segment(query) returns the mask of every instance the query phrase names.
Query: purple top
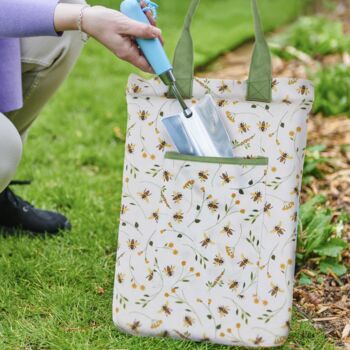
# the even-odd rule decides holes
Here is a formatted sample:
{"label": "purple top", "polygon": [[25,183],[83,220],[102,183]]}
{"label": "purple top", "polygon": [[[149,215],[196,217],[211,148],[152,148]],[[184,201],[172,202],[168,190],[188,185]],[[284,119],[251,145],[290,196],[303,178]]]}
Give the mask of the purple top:
{"label": "purple top", "polygon": [[0,112],[7,112],[21,108],[23,104],[22,92],[21,75],[20,46],[19,38],[23,37],[40,36],[57,36],[54,26],[54,15],[55,9],[59,0],[0,0]]}

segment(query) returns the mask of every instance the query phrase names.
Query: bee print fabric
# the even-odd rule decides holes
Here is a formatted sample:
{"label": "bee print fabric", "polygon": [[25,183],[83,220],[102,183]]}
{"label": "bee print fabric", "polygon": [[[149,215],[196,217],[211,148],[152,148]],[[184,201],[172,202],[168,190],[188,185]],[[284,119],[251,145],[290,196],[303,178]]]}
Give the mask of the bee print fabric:
{"label": "bee print fabric", "polygon": [[207,93],[215,99],[231,138],[235,159],[184,156],[177,153],[161,122],[161,117],[178,113],[181,108],[175,100],[166,98],[166,87],[156,78],[148,81],[132,74],[129,80],[127,91],[128,109],[128,122],[121,210],[113,306],[113,319],[118,328],[133,335],[150,336],[161,336],[199,341],[206,341],[234,346],[265,347],[278,346],[284,343],[288,335],[291,313],[299,199],[306,142],[306,124],[313,100],[313,88],[308,80],[275,79],[272,84],[273,99],[270,104],[245,101],[247,82],[194,79],[194,98],[187,103],[193,106]]}

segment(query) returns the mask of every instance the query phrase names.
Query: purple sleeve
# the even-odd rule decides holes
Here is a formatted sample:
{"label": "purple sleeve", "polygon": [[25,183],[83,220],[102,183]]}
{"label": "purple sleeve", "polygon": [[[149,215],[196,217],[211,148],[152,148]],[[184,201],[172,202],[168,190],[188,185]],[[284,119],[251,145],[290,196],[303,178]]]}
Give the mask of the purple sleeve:
{"label": "purple sleeve", "polygon": [[18,37],[16,38],[34,36],[56,36],[60,34],[55,31],[54,24],[54,15],[55,9],[59,0],[0,0],[0,37]]}

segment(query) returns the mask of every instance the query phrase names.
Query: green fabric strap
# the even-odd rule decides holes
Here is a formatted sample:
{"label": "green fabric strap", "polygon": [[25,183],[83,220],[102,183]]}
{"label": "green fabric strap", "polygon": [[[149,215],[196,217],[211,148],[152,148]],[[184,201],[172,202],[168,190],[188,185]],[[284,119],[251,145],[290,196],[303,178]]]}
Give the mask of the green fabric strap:
{"label": "green fabric strap", "polygon": [[[255,38],[256,38],[249,75],[248,84],[247,100],[252,101],[271,102],[272,86],[272,63],[270,50],[265,38],[257,4],[257,0],[251,0],[254,18],[255,30]],[[181,37],[176,48],[173,62],[174,72],[177,82],[178,87],[185,98],[191,98],[193,85],[194,73],[194,50],[192,37],[190,32],[190,28],[194,15],[199,4],[200,0],[192,0],[191,4],[186,17]]]}

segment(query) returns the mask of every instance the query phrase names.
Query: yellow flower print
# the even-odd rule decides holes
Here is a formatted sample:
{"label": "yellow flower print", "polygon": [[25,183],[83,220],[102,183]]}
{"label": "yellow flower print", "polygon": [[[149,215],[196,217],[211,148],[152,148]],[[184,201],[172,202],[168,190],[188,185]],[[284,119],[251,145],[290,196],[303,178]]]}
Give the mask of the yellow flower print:
{"label": "yellow flower print", "polygon": [[261,132],[265,132],[270,128],[270,124],[268,122],[264,121],[260,121],[259,123],[258,121],[258,125],[257,123],[259,129]]}
{"label": "yellow flower print", "polygon": [[209,172],[207,171],[200,171],[198,174],[198,176],[201,182],[206,182],[208,180],[209,176]]}
{"label": "yellow flower print", "polygon": [[294,203],[292,200],[291,202],[285,203],[282,209],[283,211],[287,211],[294,207]]}
{"label": "yellow flower print", "polygon": [[186,315],[184,318],[184,322],[183,322],[185,327],[189,327],[193,326],[194,322],[195,324],[195,319],[194,319],[190,316]]}
{"label": "yellow flower print", "polygon": [[166,276],[171,277],[174,275],[175,267],[176,266],[171,265],[167,265],[169,266],[166,266],[163,270],[166,275]]}
{"label": "yellow flower print", "polygon": [[146,189],[142,192],[139,192],[138,194],[142,200],[148,203],[149,203],[149,200],[152,194],[151,193],[148,189]]}
{"label": "yellow flower print", "polygon": [[296,84],[296,83],[298,80],[294,78],[295,79],[290,79],[288,82],[289,85],[293,85]]}
{"label": "yellow flower print", "polygon": [[254,202],[259,203],[261,203],[263,199],[262,193],[260,191],[256,191],[256,192],[251,193],[251,198]]}
{"label": "yellow flower print", "polygon": [[160,327],[162,325],[163,321],[161,320],[156,320],[158,321],[154,321],[151,325],[151,329],[156,329]]}
{"label": "yellow flower print", "polygon": [[223,173],[222,173],[220,177],[222,180],[222,185],[228,184],[232,182],[231,181],[235,178],[233,176],[229,176],[227,172]]}
{"label": "yellow flower print", "polygon": [[183,189],[190,189],[194,187],[192,186],[196,183],[195,182],[194,180],[190,180],[188,181],[184,184]]}
{"label": "yellow flower print", "polygon": [[221,233],[225,234],[229,237],[233,235],[234,231],[231,226],[231,223],[227,223],[229,224],[225,225],[221,231]]}
{"label": "yellow flower print", "polygon": [[231,112],[227,111],[225,112],[227,113],[225,113],[228,120],[232,123],[236,122],[235,121],[235,118],[233,114]]}
{"label": "yellow flower print", "polygon": [[159,312],[164,313],[167,318],[170,314],[171,316],[172,310],[171,308],[170,310],[169,304],[167,301],[165,304],[163,304]]}
{"label": "yellow flower print", "polygon": [[239,125],[239,132],[242,133],[246,133],[250,130],[251,126],[246,123],[242,122]]}
{"label": "yellow flower print", "polygon": [[234,253],[234,249],[228,246],[226,246],[225,249],[227,255],[232,259],[234,259],[235,255]]}
{"label": "yellow flower print", "polygon": [[159,138],[158,139],[159,145],[158,143],[157,148],[159,151],[163,151],[167,148],[171,148],[171,145],[166,142],[166,141]]}
{"label": "yellow flower print", "polygon": [[221,317],[224,317],[228,315],[229,313],[229,307],[227,306],[219,306],[218,308],[218,312]]}
{"label": "yellow flower print", "polygon": [[215,200],[213,200],[209,202],[208,205],[209,210],[213,213],[217,212],[217,211],[219,208],[219,203]]}
{"label": "yellow flower print", "polygon": [[129,154],[133,154],[135,149],[135,144],[128,144],[127,146],[127,150]]}
{"label": "yellow flower print", "polygon": [[182,223],[183,219],[184,219],[184,215],[182,211],[179,211],[173,215],[173,219],[178,223]]}
{"label": "yellow flower print", "polygon": [[137,240],[133,239],[129,239],[128,242],[128,246],[130,250],[135,250],[139,244]]}
{"label": "yellow flower print", "polygon": [[281,221],[278,225],[274,226],[273,231],[272,229],[272,233],[274,233],[278,235],[278,236],[282,236],[286,231],[282,226],[282,225]]}
{"label": "yellow flower print", "polygon": [[307,86],[303,85],[301,86],[297,89],[297,90],[299,94],[304,95],[308,95],[310,92],[309,88]]}
{"label": "yellow flower print", "polygon": [[183,194],[179,192],[174,192],[172,196],[173,201],[176,203],[182,202],[181,201],[183,197]]}
{"label": "yellow flower print", "polygon": [[163,180],[167,182],[170,182],[168,181],[172,180],[173,176],[168,170],[164,170],[163,173]]}
{"label": "yellow flower print", "polygon": [[141,322],[136,320],[131,324],[128,324],[131,330],[132,331],[136,333],[140,332],[139,331],[140,326],[141,328]]}
{"label": "yellow flower print", "polygon": [[215,257],[213,263],[214,261],[214,265],[220,266],[224,264],[224,258],[219,254],[218,253]]}
{"label": "yellow flower print", "polygon": [[140,110],[138,113],[139,119],[143,121],[147,120],[150,115],[150,113],[148,111],[144,110]]}

